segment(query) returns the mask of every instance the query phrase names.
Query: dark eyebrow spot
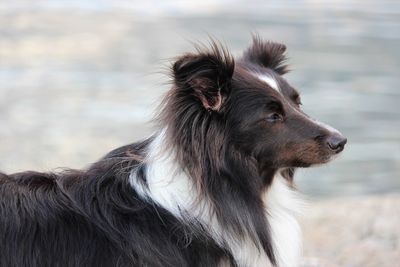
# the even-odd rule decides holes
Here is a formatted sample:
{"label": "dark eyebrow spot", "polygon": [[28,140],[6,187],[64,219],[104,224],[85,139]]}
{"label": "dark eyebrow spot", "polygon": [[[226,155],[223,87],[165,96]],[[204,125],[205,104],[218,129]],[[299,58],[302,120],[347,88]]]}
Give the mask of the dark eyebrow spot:
{"label": "dark eyebrow spot", "polygon": [[294,90],[290,97],[290,99],[298,105],[301,105],[300,94],[298,92]]}
{"label": "dark eyebrow spot", "polygon": [[278,100],[269,100],[266,105],[266,108],[271,111],[275,111],[283,113],[283,107],[282,103]]}

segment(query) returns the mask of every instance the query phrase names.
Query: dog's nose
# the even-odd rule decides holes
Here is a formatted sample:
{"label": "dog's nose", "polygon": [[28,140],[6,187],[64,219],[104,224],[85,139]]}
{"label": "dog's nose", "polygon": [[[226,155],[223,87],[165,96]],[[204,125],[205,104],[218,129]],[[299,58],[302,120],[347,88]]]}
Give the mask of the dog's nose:
{"label": "dog's nose", "polygon": [[334,151],[335,153],[339,153],[343,150],[345,145],[347,142],[347,138],[337,133],[335,133],[327,138],[327,143],[330,149]]}

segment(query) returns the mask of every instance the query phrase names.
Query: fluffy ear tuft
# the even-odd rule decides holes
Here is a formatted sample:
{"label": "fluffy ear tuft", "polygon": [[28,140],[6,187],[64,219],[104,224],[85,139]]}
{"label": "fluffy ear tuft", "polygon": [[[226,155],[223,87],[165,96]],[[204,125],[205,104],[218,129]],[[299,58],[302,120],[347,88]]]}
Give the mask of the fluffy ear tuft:
{"label": "fluffy ear tuft", "polygon": [[197,48],[197,53],[187,54],[179,58],[173,65],[173,78],[179,90],[184,90],[185,93],[194,95],[204,107],[206,109],[210,111],[219,111],[223,105],[225,99],[230,90],[230,83],[234,69],[234,59],[227,51],[227,50],[212,42],[211,49]]}
{"label": "fluffy ear tuft", "polygon": [[267,41],[263,41],[258,35],[253,35],[253,42],[251,46],[245,51],[243,56],[243,60],[260,65],[264,67],[272,69],[281,75],[282,75],[288,72],[288,67],[285,63],[286,59],[285,52],[287,47],[283,44]]}

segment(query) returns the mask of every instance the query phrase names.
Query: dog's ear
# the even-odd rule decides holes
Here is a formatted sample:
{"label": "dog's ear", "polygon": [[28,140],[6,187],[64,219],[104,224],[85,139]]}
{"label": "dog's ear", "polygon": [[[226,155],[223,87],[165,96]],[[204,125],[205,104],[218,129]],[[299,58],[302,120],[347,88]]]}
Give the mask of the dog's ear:
{"label": "dog's ear", "polygon": [[263,41],[258,35],[253,35],[252,45],[244,52],[242,59],[243,61],[248,62],[272,69],[278,73],[278,74],[282,75],[288,72],[288,66],[285,64],[286,58],[285,54],[286,50],[286,46],[283,44],[267,41]]}
{"label": "dog's ear", "polygon": [[179,90],[184,90],[184,94],[194,95],[202,105],[206,109],[210,111],[219,111],[223,105],[226,98],[230,90],[230,83],[234,69],[234,58],[228,53],[226,49],[221,48],[214,42],[210,50],[206,50],[202,48],[197,48],[197,53],[187,54],[179,58],[173,65],[173,76],[175,84],[177,85]]}

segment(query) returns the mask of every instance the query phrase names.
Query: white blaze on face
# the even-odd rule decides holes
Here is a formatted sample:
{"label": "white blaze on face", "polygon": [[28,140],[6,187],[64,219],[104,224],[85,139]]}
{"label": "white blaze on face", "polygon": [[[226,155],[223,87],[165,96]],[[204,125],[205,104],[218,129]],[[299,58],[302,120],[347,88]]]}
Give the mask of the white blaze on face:
{"label": "white blaze on face", "polygon": [[279,86],[276,80],[271,76],[267,74],[259,74],[257,75],[258,79],[259,79],[268,84],[269,86],[270,87],[279,92],[280,92]]}

